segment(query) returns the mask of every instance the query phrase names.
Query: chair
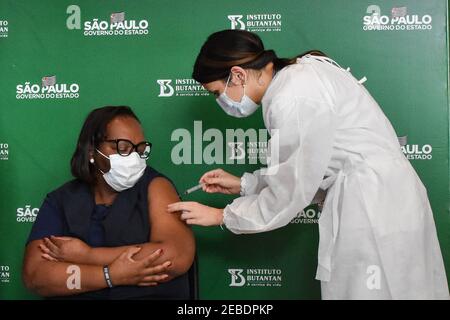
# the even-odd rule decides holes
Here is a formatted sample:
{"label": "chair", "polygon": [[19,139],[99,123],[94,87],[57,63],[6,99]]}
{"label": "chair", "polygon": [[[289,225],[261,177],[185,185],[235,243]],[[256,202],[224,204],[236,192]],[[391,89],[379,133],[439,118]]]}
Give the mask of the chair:
{"label": "chair", "polygon": [[188,271],[189,291],[189,299],[192,300],[199,300],[199,288],[198,267],[198,258],[197,254],[195,254],[193,263],[189,270]]}

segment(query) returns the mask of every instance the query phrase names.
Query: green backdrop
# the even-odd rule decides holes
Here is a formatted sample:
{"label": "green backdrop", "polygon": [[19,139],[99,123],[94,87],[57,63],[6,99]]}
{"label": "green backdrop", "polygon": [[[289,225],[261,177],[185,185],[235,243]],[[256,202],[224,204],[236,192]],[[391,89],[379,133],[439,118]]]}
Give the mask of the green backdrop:
{"label": "green backdrop", "polygon": [[[194,185],[206,170],[221,167],[237,175],[260,168],[264,159],[252,164],[248,156],[264,152],[265,141],[261,111],[245,119],[235,119],[224,114],[212,98],[191,79],[192,65],[200,47],[210,32],[231,28],[245,28],[260,35],[268,48],[274,48],[280,57],[291,57],[310,49],[321,49],[344,67],[350,67],[356,78],[368,77],[365,85],[379,103],[393,124],[404,146],[404,151],[427,187],[432,205],[446,267],[450,270],[448,45],[448,3],[444,0],[329,0],[178,1],[149,0],[145,1],[49,1],[0,0],[0,299],[28,299],[37,298],[24,288],[21,279],[21,267],[25,241],[45,194],[70,179],[69,163],[83,119],[92,108],[108,105],[130,105],[142,120],[146,135],[154,147],[148,164],[172,178],[180,192]],[[317,220],[320,214],[316,207],[310,207],[284,228],[265,234],[237,236],[219,228],[194,228],[198,246],[200,285],[201,299],[320,299],[320,283],[314,279],[317,262],[318,231]],[[198,191],[184,198],[223,208],[233,196],[208,195]],[[240,145],[228,143],[243,143],[240,148],[245,151],[243,163],[228,163]],[[233,129],[248,130],[249,137],[232,139]]]}

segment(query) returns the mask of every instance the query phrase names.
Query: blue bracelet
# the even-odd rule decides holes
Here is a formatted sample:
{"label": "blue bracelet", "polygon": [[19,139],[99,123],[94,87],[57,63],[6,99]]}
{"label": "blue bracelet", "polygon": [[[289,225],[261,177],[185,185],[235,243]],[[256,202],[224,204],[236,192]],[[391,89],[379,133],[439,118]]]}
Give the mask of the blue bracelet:
{"label": "blue bracelet", "polygon": [[109,272],[109,268],[106,264],[104,267],[103,265],[103,271],[106,282],[109,288],[113,288],[113,286]]}

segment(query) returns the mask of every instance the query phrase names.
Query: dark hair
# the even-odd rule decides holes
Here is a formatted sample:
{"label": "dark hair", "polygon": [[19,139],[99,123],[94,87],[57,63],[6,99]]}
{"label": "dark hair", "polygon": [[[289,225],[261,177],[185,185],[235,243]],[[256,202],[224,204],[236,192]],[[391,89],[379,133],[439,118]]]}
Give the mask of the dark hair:
{"label": "dark hair", "polygon": [[308,51],[290,59],[282,58],[278,58],[274,50],[265,50],[263,43],[259,36],[251,32],[243,30],[224,30],[211,34],[207,39],[200,51],[195,62],[192,76],[197,81],[201,83],[208,83],[217,80],[226,79],[230,72],[231,66],[238,66],[249,69],[259,70],[265,67],[268,63],[273,62],[275,73],[288,65],[295,63],[296,59],[307,54],[326,56],[323,52],[316,50]]}
{"label": "dark hair", "polygon": [[98,148],[99,144],[105,140],[107,125],[114,119],[118,117],[131,117],[141,123],[129,106],[106,106],[92,110],[87,117],[80,132],[76,148],[71,159],[71,172],[73,176],[89,184],[93,184],[95,181],[94,175],[95,169],[94,165],[89,162],[90,158],[90,153],[94,148]]}

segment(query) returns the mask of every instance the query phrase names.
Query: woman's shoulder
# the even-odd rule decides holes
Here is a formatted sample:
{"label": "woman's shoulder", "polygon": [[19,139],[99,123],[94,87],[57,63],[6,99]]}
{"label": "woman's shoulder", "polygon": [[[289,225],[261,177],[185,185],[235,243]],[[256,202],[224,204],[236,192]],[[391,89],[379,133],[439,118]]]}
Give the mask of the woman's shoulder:
{"label": "woman's shoulder", "polygon": [[146,184],[148,184],[154,179],[158,177],[164,177],[166,176],[152,167],[148,165],[147,166],[144,172],[143,176],[140,181],[142,181]]}
{"label": "woman's shoulder", "polygon": [[301,63],[292,64],[284,68],[277,73],[269,87],[267,93],[264,97],[265,102],[270,104],[270,103],[279,99],[283,100],[288,99],[292,100],[299,99],[309,99],[317,101],[322,101],[327,103],[331,103],[327,88],[324,85],[323,80],[311,63],[301,61]]}
{"label": "woman's shoulder", "polygon": [[292,95],[293,92],[297,93],[299,88],[301,89],[305,84],[309,84],[313,79],[313,75],[309,67],[302,64],[293,64],[285,67],[276,73],[273,78],[268,89],[267,94],[272,95],[287,94]]}
{"label": "woman's shoulder", "polygon": [[168,181],[171,184],[175,187],[175,185],[171,179],[166,175],[150,166],[147,166],[147,167],[144,174],[143,179],[141,179],[142,183],[148,188],[149,187],[151,182],[156,178],[161,178]]}

